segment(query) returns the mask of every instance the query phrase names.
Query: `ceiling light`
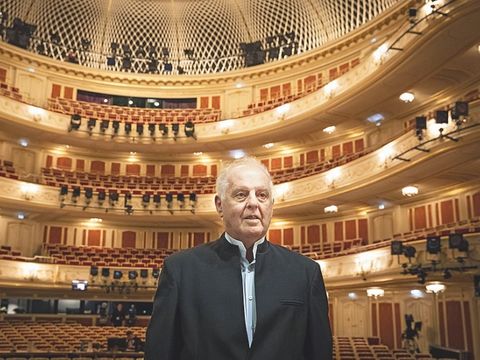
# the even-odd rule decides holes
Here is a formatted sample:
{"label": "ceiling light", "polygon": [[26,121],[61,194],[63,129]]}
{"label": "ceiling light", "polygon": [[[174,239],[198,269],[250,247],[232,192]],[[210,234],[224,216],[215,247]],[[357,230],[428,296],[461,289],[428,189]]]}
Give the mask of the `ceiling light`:
{"label": "ceiling light", "polygon": [[368,297],[372,297],[376,298],[379,297],[384,296],[384,290],[378,287],[370,287],[372,288],[367,288],[367,295]]}
{"label": "ceiling light", "polygon": [[136,155],[136,152],[132,151],[130,151],[130,155]]}
{"label": "ceiling light", "polygon": [[157,101],[155,101],[154,104],[155,107],[157,107],[161,104]]}
{"label": "ceiling light", "polygon": [[414,298],[416,298],[414,299],[422,298],[424,294],[421,290],[415,289],[414,289],[410,291],[410,295]]}
{"label": "ceiling light", "polygon": [[378,209],[381,210],[385,209],[385,205],[382,203],[378,205]]}
{"label": "ceiling light", "polygon": [[328,134],[332,134],[336,129],[336,127],[332,125],[333,126],[329,126],[323,129],[323,133],[324,132]]}
{"label": "ceiling light", "polygon": [[108,103],[108,99],[106,98],[104,98],[103,102],[106,103]]}
{"label": "ceiling light", "polygon": [[196,156],[199,156],[203,154],[203,152],[199,151],[200,152],[196,152],[192,153]]}
{"label": "ceiling light", "polygon": [[426,291],[429,293],[437,294],[442,292],[445,291],[446,287],[445,284],[442,283],[438,281],[431,281],[433,282],[428,282],[425,287],[426,287]]}
{"label": "ceiling light", "polygon": [[24,220],[26,218],[26,214],[23,212],[18,212],[17,215],[17,219],[20,220]]}
{"label": "ceiling light", "polygon": [[133,105],[133,100],[129,99],[128,101],[128,105]]}
{"label": "ceiling light", "polygon": [[349,299],[354,300],[358,298],[357,294],[355,292],[351,292],[349,293],[348,294],[348,298],[351,298]]}
{"label": "ceiling light", "polygon": [[377,124],[383,120],[384,120],[384,116],[382,114],[378,113],[372,115],[367,118],[367,121]]}
{"label": "ceiling light", "polygon": [[274,145],[274,143],[266,143],[268,144],[264,144],[263,147],[267,149],[269,149],[273,147]]}
{"label": "ceiling light", "polygon": [[29,144],[29,140],[25,138],[21,138],[18,140],[18,144],[23,147],[28,147]]}
{"label": "ceiling light", "polygon": [[99,218],[90,218],[89,221],[91,223],[102,223],[103,221],[103,219]]}
{"label": "ceiling light", "polygon": [[337,213],[338,211],[338,207],[334,205],[332,205],[325,207],[324,210],[325,213]]}
{"label": "ceiling light", "polygon": [[242,88],[243,86],[244,88],[244,84],[240,82],[239,82],[235,84],[235,87],[238,89]]}
{"label": "ceiling light", "polygon": [[408,103],[412,102],[415,98],[414,94],[410,92],[403,92],[399,97],[400,100],[406,103]]}
{"label": "ceiling light", "polygon": [[418,194],[419,191],[417,187],[415,186],[407,186],[403,188],[402,189],[402,195],[409,197],[412,197]]}
{"label": "ceiling light", "polygon": [[244,157],[245,156],[245,152],[242,150],[232,150],[231,152],[230,150],[230,155],[235,159],[239,159]]}

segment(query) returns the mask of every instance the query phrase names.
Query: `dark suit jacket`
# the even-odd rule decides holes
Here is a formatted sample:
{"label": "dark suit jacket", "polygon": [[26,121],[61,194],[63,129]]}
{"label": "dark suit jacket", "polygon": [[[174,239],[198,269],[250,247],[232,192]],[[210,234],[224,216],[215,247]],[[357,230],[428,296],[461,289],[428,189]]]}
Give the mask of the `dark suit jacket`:
{"label": "dark suit jacket", "polygon": [[172,255],[166,259],[159,281],[159,285],[155,296],[152,316],[147,330],[145,352],[145,360],[332,360],[332,340],[328,317],[328,302],[319,266],[313,260],[266,241],[257,247],[255,271],[255,282],[257,323],[251,348],[249,347],[245,325],[239,248],[229,243],[223,236],[216,241]]}

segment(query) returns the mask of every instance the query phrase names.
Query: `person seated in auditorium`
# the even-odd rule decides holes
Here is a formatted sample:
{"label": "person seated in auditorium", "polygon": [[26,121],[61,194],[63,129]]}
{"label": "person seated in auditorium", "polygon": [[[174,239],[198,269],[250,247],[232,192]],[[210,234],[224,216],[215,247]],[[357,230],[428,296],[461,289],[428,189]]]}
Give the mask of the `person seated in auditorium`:
{"label": "person seated in auditorium", "polygon": [[154,299],[152,315],[147,329],[145,351],[145,360],[208,360],[217,359],[240,360],[332,360],[332,339],[328,316],[328,301],[319,265],[311,259],[269,242],[266,237],[273,210],[273,184],[267,169],[256,159],[248,157],[236,161],[225,167],[218,176],[215,200],[216,209],[223,221],[225,231],[218,240],[171,255],[165,260]]}
{"label": "person seated in auditorium", "polygon": [[134,351],[136,352],[143,351],[143,344],[142,340],[138,337],[134,335],[133,331],[129,330],[126,333],[127,336],[126,341],[127,339],[127,344],[126,351]]}
{"label": "person seated in auditorium", "polygon": [[135,326],[135,324],[137,320],[137,313],[136,308],[134,304],[131,304],[128,310],[126,318],[126,325],[130,327],[131,326]]}
{"label": "person seated in auditorium", "polygon": [[97,324],[101,326],[104,326],[108,324],[108,305],[106,302],[102,302],[98,309],[99,318],[98,319]]}
{"label": "person seated in auditorium", "polygon": [[125,318],[125,313],[123,309],[123,305],[122,303],[118,303],[112,312],[111,317],[111,322],[113,326],[123,326],[123,325]]}

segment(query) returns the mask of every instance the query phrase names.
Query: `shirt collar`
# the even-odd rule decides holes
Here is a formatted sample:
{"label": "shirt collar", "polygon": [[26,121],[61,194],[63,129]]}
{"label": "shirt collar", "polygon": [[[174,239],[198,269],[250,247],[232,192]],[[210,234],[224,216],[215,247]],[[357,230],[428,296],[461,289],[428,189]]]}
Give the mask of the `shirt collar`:
{"label": "shirt collar", "polygon": [[[246,248],[244,244],[244,243],[232,237],[227,233],[225,231],[225,238],[230,244],[235,245],[239,248],[241,257],[243,261],[248,261],[246,258]],[[257,249],[258,245],[262,244],[265,240],[265,236],[263,236],[263,237],[256,241],[253,246],[253,261],[251,262],[255,262],[256,258]]]}

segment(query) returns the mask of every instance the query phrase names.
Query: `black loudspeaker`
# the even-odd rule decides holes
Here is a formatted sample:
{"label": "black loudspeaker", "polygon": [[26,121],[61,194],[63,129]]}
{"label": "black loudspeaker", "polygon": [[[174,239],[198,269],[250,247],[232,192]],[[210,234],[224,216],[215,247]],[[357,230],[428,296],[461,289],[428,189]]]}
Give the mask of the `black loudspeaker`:
{"label": "black loudspeaker", "polygon": [[419,129],[424,130],[422,129],[427,129],[427,120],[425,116],[419,116],[415,118],[416,122],[416,127],[417,131]]}
{"label": "black loudspeaker", "polygon": [[451,114],[453,119],[459,119],[460,116],[468,116],[469,114],[469,104],[466,102],[456,102],[453,109],[452,108]]}
{"label": "black loudspeaker", "polygon": [[398,240],[393,240],[391,243],[391,255],[402,255],[403,253],[403,246],[402,241]]}
{"label": "black loudspeaker", "polygon": [[475,295],[476,297],[480,297],[480,275],[474,275],[474,287]]}
{"label": "black loudspeaker", "polygon": [[441,238],[438,236],[429,236],[431,237],[427,237],[427,252],[431,254],[437,254],[441,252]]}
{"label": "black loudspeaker", "polygon": [[448,124],[448,111],[440,110],[438,111],[436,111],[436,123],[439,124]]}

